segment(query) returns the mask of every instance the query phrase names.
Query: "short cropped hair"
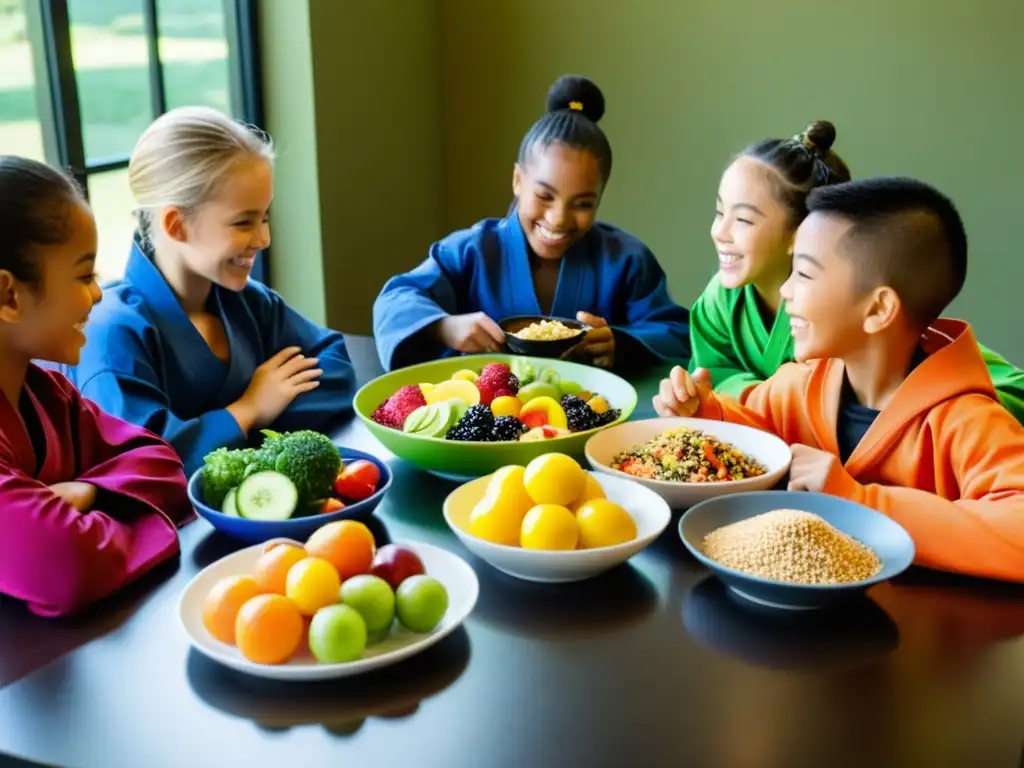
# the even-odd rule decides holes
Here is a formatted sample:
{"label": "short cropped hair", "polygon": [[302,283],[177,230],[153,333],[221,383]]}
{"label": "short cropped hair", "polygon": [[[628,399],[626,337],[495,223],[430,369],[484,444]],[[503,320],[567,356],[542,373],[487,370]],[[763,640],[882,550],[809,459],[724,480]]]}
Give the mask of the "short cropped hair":
{"label": "short cropped hair", "polygon": [[864,292],[886,284],[897,293],[911,322],[923,329],[941,315],[963,288],[967,269],[967,236],[959,213],[951,200],[929,184],[906,177],[875,177],[815,188],[808,196],[808,212],[841,218],[851,222],[852,226],[843,239],[842,247],[846,256],[855,261],[856,287]]}

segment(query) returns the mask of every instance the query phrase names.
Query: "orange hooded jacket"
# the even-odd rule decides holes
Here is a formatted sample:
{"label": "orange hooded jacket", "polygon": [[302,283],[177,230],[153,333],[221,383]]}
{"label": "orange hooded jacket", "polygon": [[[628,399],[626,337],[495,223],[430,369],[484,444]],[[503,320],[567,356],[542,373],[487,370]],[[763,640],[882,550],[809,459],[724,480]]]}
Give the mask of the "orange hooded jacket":
{"label": "orange hooded jacket", "polygon": [[[958,320],[938,319],[924,335],[922,345],[928,356],[904,381],[843,466],[836,462],[824,485],[823,492],[847,498],[884,513],[905,527],[916,544],[916,564],[941,570],[1012,581],[1024,581],[1024,428],[1000,404],[969,324]],[[846,368],[840,359],[829,359],[783,365],[770,379],[745,391],[739,402],[713,392],[703,400],[695,416],[746,424],[775,433],[790,444],[801,443],[838,456],[837,421]]]}

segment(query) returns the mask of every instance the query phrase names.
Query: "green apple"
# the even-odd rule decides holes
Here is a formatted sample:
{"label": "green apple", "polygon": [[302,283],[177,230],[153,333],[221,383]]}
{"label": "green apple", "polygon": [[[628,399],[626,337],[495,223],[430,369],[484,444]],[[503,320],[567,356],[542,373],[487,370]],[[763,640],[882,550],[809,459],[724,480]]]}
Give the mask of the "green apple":
{"label": "green apple", "polygon": [[353,608],[343,604],[333,604],[320,609],[314,615],[309,628],[309,647],[315,658],[322,663],[342,663],[356,660],[362,658],[367,642],[367,626],[361,615]]}
{"label": "green apple", "polygon": [[563,380],[558,384],[563,396],[578,396],[582,390],[582,386],[578,383],[566,380]]}
{"label": "green apple", "polygon": [[518,394],[518,398],[525,404],[534,399],[541,397],[549,397],[557,402],[561,399],[562,394],[560,389],[552,384],[537,381],[533,383],[520,388]]}
{"label": "green apple", "polygon": [[342,584],[340,592],[341,602],[357,611],[362,617],[369,633],[389,628],[395,617],[396,598],[391,586],[380,577],[367,574],[352,576]]}
{"label": "green apple", "polygon": [[436,578],[422,574],[409,577],[402,582],[396,593],[397,615],[402,625],[413,632],[425,633],[434,629],[446,613],[448,606],[448,595],[446,589]]}

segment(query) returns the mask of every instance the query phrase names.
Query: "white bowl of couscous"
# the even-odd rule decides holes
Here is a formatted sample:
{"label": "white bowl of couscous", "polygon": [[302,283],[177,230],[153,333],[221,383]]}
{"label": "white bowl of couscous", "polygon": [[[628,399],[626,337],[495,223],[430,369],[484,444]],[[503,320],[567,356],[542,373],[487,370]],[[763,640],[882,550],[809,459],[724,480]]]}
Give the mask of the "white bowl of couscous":
{"label": "white bowl of couscous", "polygon": [[679,417],[630,421],[607,429],[594,435],[586,444],[585,456],[596,471],[631,479],[656,492],[674,509],[683,509],[713,497],[742,492],[772,489],[787,475],[792,458],[791,450],[785,442],[771,433],[738,424],[701,419]]}

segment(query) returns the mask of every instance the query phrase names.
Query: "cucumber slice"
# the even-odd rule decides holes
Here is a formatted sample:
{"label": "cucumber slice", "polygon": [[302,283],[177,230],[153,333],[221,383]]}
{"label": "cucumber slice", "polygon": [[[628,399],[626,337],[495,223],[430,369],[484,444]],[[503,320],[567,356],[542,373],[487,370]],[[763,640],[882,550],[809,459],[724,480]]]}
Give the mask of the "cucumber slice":
{"label": "cucumber slice", "polygon": [[295,484],[285,475],[275,471],[260,471],[246,478],[238,488],[235,501],[240,516],[251,520],[268,521],[281,521],[289,519],[295,511],[298,503],[298,493]]}
{"label": "cucumber slice", "polygon": [[231,488],[226,495],[221,510],[222,514],[230,516],[238,517],[239,515],[236,502],[237,492],[238,488]]}

